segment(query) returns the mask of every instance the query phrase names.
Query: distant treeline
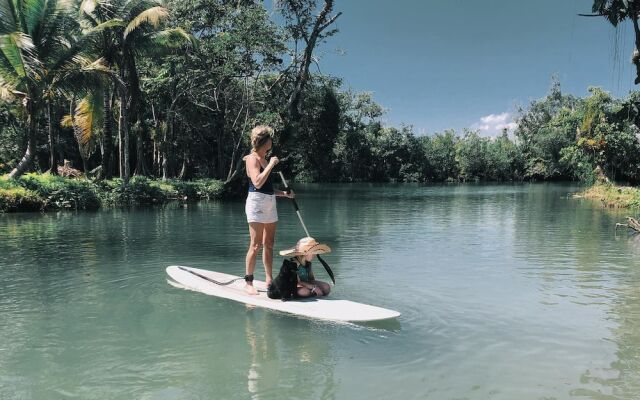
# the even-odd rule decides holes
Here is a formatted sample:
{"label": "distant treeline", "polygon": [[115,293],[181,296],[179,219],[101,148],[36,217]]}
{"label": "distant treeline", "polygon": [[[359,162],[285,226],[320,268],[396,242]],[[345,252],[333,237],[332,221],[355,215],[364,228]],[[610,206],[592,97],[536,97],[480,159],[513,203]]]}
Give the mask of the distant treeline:
{"label": "distant treeline", "polygon": [[270,16],[262,2],[209,0],[155,2],[151,0],[71,1],[17,0],[22,5],[10,13],[0,13],[0,36],[13,39],[0,42],[6,60],[0,58],[0,152],[0,172],[18,176],[29,170],[56,172],[63,159],[100,180],[120,176],[126,185],[131,175],[180,180],[216,179],[231,185],[243,176],[241,157],[249,151],[248,131],[256,124],[268,124],[275,128],[274,153],[282,159],[282,169],[300,181],[438,182],[449,181],[573,180],[592,181],[599,175],[617,181],[638,182],[640,178],[640,149],[638,138],[640,95],[634,92],[624,99],[616,99],[600,89],[591,89],[589,97],[579,98],[561,93],[559,82],[554,82],[548,95],[519,110],[515,130],[489,139],[472,130],[450,131],[417,137],[410,126],[390,127],[383,124],[384,109],[368,94],[344,90],[340,79],[311,73],[315,48],[336,33],[331,24],[341,15],[333,11],[333,1],[293,0],[275,2],[279,17]]}

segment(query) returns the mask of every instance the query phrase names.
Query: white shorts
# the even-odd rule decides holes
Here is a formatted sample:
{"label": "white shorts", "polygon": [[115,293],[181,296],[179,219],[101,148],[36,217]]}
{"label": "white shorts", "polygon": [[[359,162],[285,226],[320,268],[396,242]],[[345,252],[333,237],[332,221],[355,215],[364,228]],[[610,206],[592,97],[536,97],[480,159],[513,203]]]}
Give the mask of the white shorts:
{"label": "white shorts", "polygon": [[271,195],[258,192],[249,192],[246,200],[245,211],[247,216],[247,220],[250,224],[252,222],[263,223],[273,223],[278,221],[276,202],[276,198],[275,194]]}

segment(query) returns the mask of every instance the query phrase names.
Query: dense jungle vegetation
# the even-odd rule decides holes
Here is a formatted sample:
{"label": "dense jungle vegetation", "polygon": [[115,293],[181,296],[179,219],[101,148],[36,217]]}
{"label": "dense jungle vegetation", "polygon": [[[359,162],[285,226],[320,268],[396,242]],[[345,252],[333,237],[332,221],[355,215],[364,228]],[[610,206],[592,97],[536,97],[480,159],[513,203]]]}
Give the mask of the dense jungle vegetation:
{"label": "dense jungle vegetation", "polygon": [[[209,189],[190,191],[192,199],[240,192],[243,184],[242,156],[249,151],[248,131],[257,124],[268,124],[275,128],[274,153],[282,159],[281,168],[298,181],[330,182],[402,182],[576,180],[592,183],[598,179],[635,184],[640,180],[640,94],[634,91],[624,98],[615,98],[602,89],[592,87],[583,99],[562,92],[560,82],[553,78],[547,96],[519,108],[514,131],[488,138],[471,129],[416,135],[411,125],[396,127],[383,124],[385,109],[368,93],[354,93],[340,78],[314,72],[319,47],[331,45],[331,36],[338,34],[334,22],[341,17],[332,0],[276,0],[276,14],[269,14],[262,1],[244,0],[107,0],[0,0],[0,174],[6,174],[0,184],[0,196],[26,198],[38,192],[41,199],[49,197],[48,186],[64,185],[58,178],[23,177],[26,172],[65,174],[76,169],[91,179],[91,187],[128,192],[132,183],[147,187],[157,179],[184,190],[183,180]],[[614,25],[628,19],[637,25],[636,2],[594,0],[592,16],[604,17]],[[181,190],[166,189],[164,197],[183,196]],[[636,50],[632,62],[640,69]]]}

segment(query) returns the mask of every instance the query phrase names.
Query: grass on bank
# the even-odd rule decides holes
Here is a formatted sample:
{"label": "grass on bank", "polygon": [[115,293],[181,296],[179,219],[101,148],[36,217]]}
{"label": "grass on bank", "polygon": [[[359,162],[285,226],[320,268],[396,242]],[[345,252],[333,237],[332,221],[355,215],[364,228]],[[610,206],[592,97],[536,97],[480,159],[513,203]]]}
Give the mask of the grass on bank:
{"label": "grass on bank", "polygon": [[94,181],[82,178],[78,179],[61,177],[56,175],[31,173],[14,180],[5,176],[0,178],[0,212],[10,212],[66,209],[83,210],[95,210],[102,207],[125,207],[130,206],[163,204],[172,200],[191,201],[220,198],[223,192],[223,182],[216,180],[200,180],[188,182],[174,180],[166,181],[154,180],[144,177],[133,177],[126,185],[122,179],[115,179],[107,181]]}
{"label": "grass on bank", "polygon": [[618,186],[611,184],[596,184],[577,196],[580,197],[596,200],[600,200],[603,206],[611,208],[640,208],[640,188]]}

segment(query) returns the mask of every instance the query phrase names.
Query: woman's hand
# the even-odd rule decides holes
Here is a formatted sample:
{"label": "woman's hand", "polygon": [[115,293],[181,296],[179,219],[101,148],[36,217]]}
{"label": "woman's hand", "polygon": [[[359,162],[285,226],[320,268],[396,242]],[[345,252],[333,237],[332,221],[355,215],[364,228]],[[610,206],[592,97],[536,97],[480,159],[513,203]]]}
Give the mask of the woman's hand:
{"label": "woman's hand", "polygon": [[277,196],[288,198],[292,199],[295,198],[295,194],[291,188],[288,192],[286,191],[281,191],[277,192]]}
{"label": "woman's hand", "polygon": [[268,167],[270,167],[272,168],[279,163],[279,161],[278,157],[274,156],[272,156],[269,161],[269,163]]}

